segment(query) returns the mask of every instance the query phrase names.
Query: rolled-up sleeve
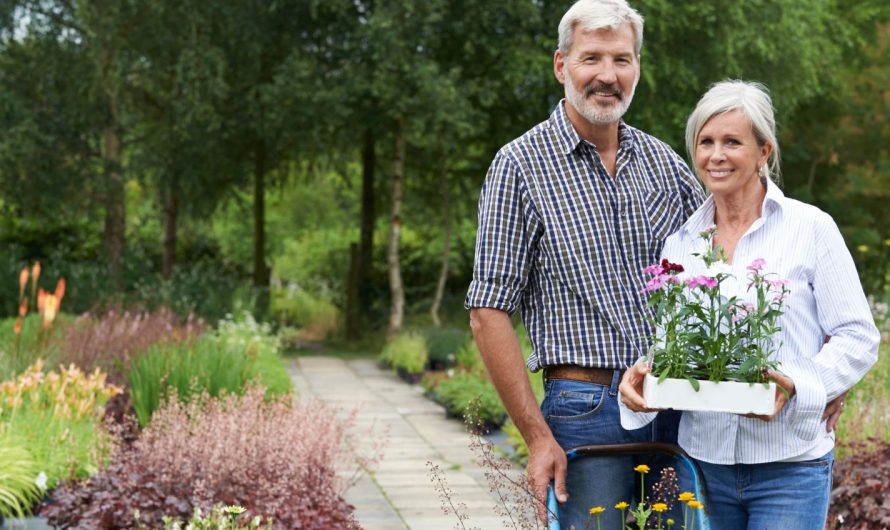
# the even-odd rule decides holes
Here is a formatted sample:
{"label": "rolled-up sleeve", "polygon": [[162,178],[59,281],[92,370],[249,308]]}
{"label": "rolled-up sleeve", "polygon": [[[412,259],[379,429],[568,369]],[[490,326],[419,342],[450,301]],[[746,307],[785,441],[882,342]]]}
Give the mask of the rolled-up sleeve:
{"label": "rolled-up sleeve", "polygon": [[494,159],[486,177],[480,196],[473,276],[465,302],[465,308],[484,307],[499,309],[511,314],[517,310],[527,283],[534,256],[534,247],[541,226],[528,189],[517,163],[506,149],[502,149]]}
{"label": "rolled-up sleeve", "polygon": [[807,441],[814,440],[820,431],[822,423],[822,416],[826,403],[826,391],[813,359],[803,357],[799,357],[791,361],[782,363],[780,370],[794,382],[795,390],[795,395],[787,404],[784,413],[788,415],[790,428],[795,435],[801,439]]}
{"label": "rolled-up sleeve", "polygon": [[813,280],[813,289],[819,322],[829,339],[814,358],[815,367],[824,386],[827,400],[831,400],[855,385],[866,373],[877,360],[880,336],[864,293],[852,258],[835,223],[826,213],[819,218],[817,239],[818,257]]}

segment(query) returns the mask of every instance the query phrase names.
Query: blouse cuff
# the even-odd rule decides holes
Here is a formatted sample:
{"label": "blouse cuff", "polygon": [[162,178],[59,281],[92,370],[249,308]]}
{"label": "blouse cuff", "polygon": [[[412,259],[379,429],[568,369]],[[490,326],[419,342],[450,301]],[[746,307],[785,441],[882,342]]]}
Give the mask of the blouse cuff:
{"label": "blouse cuff", "polygon": [[796,436],[805,441],[814,440],[822,428],[822,417],[826,404],[826,392],[812,359],[798,358],[781,364],[779,370],[790,378],[794,382],[795,396],[787,402],[785,407],[791,429]]}

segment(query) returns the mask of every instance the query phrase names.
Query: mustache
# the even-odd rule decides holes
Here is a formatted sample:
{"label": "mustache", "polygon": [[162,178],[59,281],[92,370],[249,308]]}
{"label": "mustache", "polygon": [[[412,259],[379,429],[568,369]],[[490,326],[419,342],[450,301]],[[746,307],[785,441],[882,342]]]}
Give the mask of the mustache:
{"label": "mustache", "polygon": [[583,95],[585,99],[597,92],[598,93],[608,95],[615,96],[620,100],[624,100],[624,93],[617,85],[600,83],[595,85],[588,85],[584,88]]}

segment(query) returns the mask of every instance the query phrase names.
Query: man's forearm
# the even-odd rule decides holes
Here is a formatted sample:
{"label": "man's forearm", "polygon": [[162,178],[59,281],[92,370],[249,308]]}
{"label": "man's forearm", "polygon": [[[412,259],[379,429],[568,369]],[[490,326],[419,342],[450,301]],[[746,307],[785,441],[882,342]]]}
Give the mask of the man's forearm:
{"label": "man's forearm", "polygon": [[502,311],[486,308],[476,308],[471,311],[471,328],[489,374],[511,418],[523,436],[527,443],[531,444],[535,441],[552,435],[540,411],[539,406],[530,385],[523,356],[514,330],[509,315]]}

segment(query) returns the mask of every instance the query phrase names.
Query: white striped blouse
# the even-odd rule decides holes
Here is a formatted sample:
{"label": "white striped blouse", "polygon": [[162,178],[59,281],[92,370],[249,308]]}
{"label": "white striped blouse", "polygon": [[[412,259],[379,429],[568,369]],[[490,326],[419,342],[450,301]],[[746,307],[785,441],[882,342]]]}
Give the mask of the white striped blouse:
{"label": "white striped blouse", "polygon": [[[786,197],[776,185],[769,181],[760,217],[737,242],[731,266],[735,281],[721,283],[721,294],[751,301],[746,284],[746,266],[759,257],[766,260],[764,271],[789,281],[784,314],[780,318],[781,332],[773,339],[780,347],[775,355],[780,363],[779,370],[794,381],[796,394],[772,422],[727,413],[683,412],[678,443],[694,458],[715,464],[747,464],[781,461],[801,461],[819,457],[834,447],[834,433],[827,433],[822,416],[826,403],[855,385],[876,361],[880,336],[873,319],[852,258],[833,219],[816,207]],[[715,203],[710,196],[678,231],[667,239],[662,255],[669,260],[683,264],[691,276],[704,273],[703,262],[690,254],[706,250],[706,243],[698,234],[714,225]],[[636,428],[650,422],[654,414],[635,414],[622,407],[622,425],[626,428]]]}

